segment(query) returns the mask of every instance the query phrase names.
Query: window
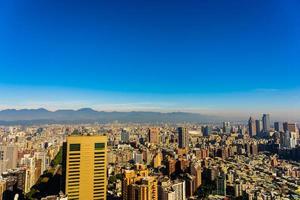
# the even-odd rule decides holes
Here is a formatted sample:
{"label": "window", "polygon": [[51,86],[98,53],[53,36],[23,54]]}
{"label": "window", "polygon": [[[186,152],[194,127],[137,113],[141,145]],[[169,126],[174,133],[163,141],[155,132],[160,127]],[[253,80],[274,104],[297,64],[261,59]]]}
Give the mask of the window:
{"label": "window", "polygon": [[71,153],[68,155],[73,156],[79,155],[80,157],[80,153]]}
{"label": "window", "polygon": [[105,146],[105,143],[95,143],[95,150],[104,150]]}
{"label": "window", "polygon": [[98,155],[93,157],[96,159],[97,158],[104,158],[104,155],[100,155],[99,157]]}
{"label": "window", "polygon": [[70,151],[80,151],[80,144],[70,144]]}

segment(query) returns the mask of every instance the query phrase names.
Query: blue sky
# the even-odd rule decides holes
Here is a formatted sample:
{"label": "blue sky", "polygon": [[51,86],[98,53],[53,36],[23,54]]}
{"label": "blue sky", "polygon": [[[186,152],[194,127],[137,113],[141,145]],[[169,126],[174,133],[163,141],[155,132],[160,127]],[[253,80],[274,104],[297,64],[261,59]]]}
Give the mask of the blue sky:
{"label": "blue sky", "polygon": [[49,109],[91,107],[101,110],[138,110],[187,111],[229,115],[268,112],[279,114],[290,115],[290,110],[300,111],[299,99],[300,47],[300,2],[296,0],[283,1],[277,0],[241,0],[153,1],[102,1],[54,0],[50,1],[12,0],[0,2],[0,77],[0,108],[45,107]]}

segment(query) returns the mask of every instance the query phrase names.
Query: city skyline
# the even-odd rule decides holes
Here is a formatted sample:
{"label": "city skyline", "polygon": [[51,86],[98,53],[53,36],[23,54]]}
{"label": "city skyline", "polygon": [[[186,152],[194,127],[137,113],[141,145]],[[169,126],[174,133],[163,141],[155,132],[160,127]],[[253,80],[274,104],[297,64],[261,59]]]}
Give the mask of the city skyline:
{"label": "city skyline", "polygon": [[2,2],[0,24],[4,28],[1,33],[0,62],[2,76],[0,82],[0,91],[2,95],[0,102],[0,109],[15,108],[44,108],[52,110],[61,109],[78,109],[84,107],[90,107],[97,110],[114,111],[154,111],[167,112],[178,111],[238,117],[270,112],[274,117],[284,115],[293,120],[299,119],[300,103],[300,86],[295,75],[299,73],[300,60],[296,52],[299,52],[299,14],[296,8],[297,2],[262,1],[248,2],[220,2],[216,4],[210,1],[182,3],[178,1],[166,2],[138,2],[132,1],[125,4],[121,2],[116,6],[108,2],[85,2],[81,1],[60,3],[56,2],[39,2],[33,1],[25,3],[9,2]]}

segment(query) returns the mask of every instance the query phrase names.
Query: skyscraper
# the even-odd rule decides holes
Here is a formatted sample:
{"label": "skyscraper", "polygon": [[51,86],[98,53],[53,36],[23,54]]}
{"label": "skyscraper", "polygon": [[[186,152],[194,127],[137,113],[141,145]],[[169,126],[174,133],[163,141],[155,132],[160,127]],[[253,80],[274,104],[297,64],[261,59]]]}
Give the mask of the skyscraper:
{"label": "skyscraper", "polygon": [[206,127],[203,127],[203,135],[205,136],[209,136],[210,135],[212,131],[212,127],[208,126],[204,126]]}
{"label": "skyscraper", "polygon": [[65,191],[68,196],[68,199],[73,200],[73,199],[86,200],[102,200],[106,199],[106,184],[106,163],[107,145],[106,147],[107,140],[107,136],[87,136],[73,135],[67,137],[67,140],[64,146],[65,153],[64,154],[66,160],[65,167],[66,177],[65,182],[66,186]]}
{"label": "skyscraper", "polygon": [[160,131],[159,128],[149,128],[148,131],[148,141],[151,143],[158,144],[159,142],[159,135]]}
{"label": "skyscraper", "polygon": [[263,119],[262,117],[263,125],[263,132],[265,133],[269,131],[270,129],[270,115],[268,114],[263,114]]}
{"label": "skyscraper", "polygon": [[130,138],[129,134],[126,130],[122,130],[121,133],[121,141],[127,143],[125,142],[129,142],[129,138]]}
{"label": "skyscraper", "polygon": [[223,122],[223,132],[227,134],[229,134],[231,131],[231,127],[230,122]]}
{"label": "skyscraper", "polygon": [[261,135],[263,129],[263,125],[262,120],[257,120],[255,121],[256,125],[256,135],[259,136]]}
{"label": "skyscraper", "polygon": [[178,144],[179,148],[187,148],[189,144],[189,135],[187,129],[183,127],[178,127]]}
{"label": "skyscraper", "polygon": [[280,122],[274,122],[274,127],[275,131],[280,132],[284,131],[283,130],[283,124]]}
{"label": "skyscraper", "polygon": [[249,135],[252,137],[256,135],[256,125],[255,121],[251,116],[248,122],[249,131]]}
{"label": "skyscraper", "polygon": [[217,179],[216,184],[217,182],[217,194],[219,195],[226,196],[226,175],[224,174],[222,174],[218,176]]}

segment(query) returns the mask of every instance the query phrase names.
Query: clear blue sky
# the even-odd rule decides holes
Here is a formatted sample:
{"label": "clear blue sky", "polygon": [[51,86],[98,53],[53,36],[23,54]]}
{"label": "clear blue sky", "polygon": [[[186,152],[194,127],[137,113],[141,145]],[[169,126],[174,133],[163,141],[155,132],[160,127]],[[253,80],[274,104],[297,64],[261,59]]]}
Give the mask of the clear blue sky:
{"label": "clear blue sky", "polygon": [[[290,108],[299,109],[298,96],[293,95],[300,89],[299,75],[300,71],[300,2],[296,0],[235,0],[153,1],[124,1],[32,0],[10,0],[0,2],[0,87],[2,108],[11,107],[35,107],[39,105],[52,106],[46,102],[54,101],[53,108],[65,107],[96,107],[100,109],[107,109],[106,105],[111,105],[110,109],[120,109],[113,104],[134,104],[127,109],[151,109],[152,103],[156,109],[185,110],[189,107],[193,110],[210,109],[240,110],[245,108],[263,112],[260,107],[268,106],[269,110],[277,108],[286,109]],[[137,107],[141,104],[147,106]]]}

